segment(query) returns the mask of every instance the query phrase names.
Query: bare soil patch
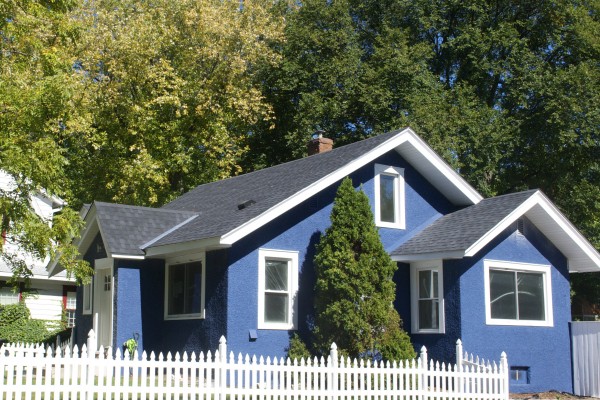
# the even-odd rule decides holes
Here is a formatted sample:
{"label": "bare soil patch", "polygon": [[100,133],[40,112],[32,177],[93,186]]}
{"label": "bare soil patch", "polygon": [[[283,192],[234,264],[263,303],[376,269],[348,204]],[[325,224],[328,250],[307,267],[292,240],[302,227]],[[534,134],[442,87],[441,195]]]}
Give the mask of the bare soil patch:
{"label": "bare soil patch", "polygon": [[598,400],[597,398],[577,396],[569,393],[564,392],[552,391],[547,392],[535,393],[510,393],[510,399],[521,400],[579,400]]}

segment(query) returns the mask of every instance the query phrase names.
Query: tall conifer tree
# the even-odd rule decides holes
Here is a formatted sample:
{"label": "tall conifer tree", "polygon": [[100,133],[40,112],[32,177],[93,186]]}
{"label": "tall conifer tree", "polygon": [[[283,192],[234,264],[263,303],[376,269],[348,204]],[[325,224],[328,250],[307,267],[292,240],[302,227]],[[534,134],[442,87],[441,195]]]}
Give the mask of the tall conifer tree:
{"label": "tall conifer tree", "polygon": [[315,327],[315,350],[323,353],[327,351],[332,342],[336,343],[342,354],[353,356],[374,356],[379,353],[385,358],[390,359],[411,358],[415,355],[408,336],[402,329],[400,317],[393,306],[395,295],[395,284],[392,279],[397,267],[386,252],[381,242],[367,197],[364,192],[354,190],[351,179],[345,178],[338,189],[331,215],[331,224],[318,245],[315,258],[316,268]]}

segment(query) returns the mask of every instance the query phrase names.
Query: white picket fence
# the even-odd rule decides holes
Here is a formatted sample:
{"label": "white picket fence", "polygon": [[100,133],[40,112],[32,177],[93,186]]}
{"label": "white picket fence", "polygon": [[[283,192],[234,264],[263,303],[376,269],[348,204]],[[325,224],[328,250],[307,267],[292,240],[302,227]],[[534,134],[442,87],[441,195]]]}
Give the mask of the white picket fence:
{"label": "white picket fence", "polygon": [[87,346],[63,351],[29,345],[5,345],[0,348],[0,371],[3,377],[0,387],[0,400],[17,399],[87,399],[91,400],[116,399],[145,399],[260,400],[264,399],[293,400],[393,400],[509,399],[507,356],[502,354],[499,363],[483,363],[479,365],[451,365],[428,360],[426,348],[422,348],[418,359],[398,362],[374,362],[338,357],[336,345],[332,344],[328,358],[294,360],[275,358],[227,354],[226,341],[222,336],[218,350],[213,353],[154,354],[137,353],[130,359],[129,354],[102,348],[97,352],[87,353]]}

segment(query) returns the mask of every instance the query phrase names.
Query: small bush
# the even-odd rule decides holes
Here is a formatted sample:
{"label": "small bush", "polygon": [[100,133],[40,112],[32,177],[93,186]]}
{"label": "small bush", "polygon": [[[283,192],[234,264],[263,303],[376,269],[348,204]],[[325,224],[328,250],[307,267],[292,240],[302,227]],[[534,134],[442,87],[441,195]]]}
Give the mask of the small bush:
{"label": "small bush", "polygon": [[290,339],[290,343],[287,349],[287,356],[291,359],[297,359],[308,358],[312,356],[307,346],[299,336],[296,332]]}

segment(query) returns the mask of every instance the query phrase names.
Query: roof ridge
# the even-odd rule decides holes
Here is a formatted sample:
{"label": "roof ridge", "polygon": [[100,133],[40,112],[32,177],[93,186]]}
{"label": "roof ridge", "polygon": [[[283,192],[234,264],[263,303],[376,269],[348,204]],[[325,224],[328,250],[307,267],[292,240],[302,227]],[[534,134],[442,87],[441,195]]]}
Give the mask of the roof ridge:
{"label": "roof ridge", "polygon": [[529,190],[525,190],[517,192],[506,193],[490,197],[485,198],[484,200],[489,200],[512,196],[528,193],[534,194],[536,192],[541,192],[541,190],[539,189],[527,189]]}

